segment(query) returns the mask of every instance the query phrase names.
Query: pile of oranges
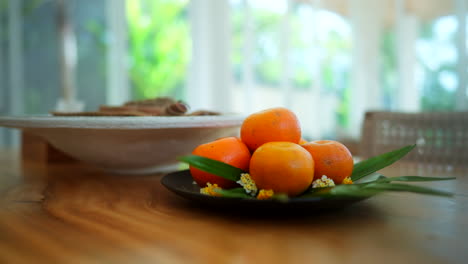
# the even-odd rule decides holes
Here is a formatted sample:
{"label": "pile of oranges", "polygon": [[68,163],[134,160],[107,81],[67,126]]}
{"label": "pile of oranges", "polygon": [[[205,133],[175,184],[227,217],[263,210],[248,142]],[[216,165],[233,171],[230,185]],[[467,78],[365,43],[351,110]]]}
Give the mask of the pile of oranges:
{"label": "pile of oranges", "polygon": [[[353,168],[353,159],[349,150],[342,144],[336,141],[323,140],[308,142],[302,139],[299,120],[293,112],[285,108],[279,107],[269,109],[252,114],[245,119],[241,127],[240,138],[232,137],[222,138],[196,147],[192,154],[205,157],[223,162],[248,172],[259,189],[272,190],[276,193],[284,193],[291,197],[296,196],[307,190],[315,179],[320,179],[324,174],[336,184],[341,184],[343,180],[351,175]],[[205,187],[207,183],[216,184],[220,187],[226,189],[238,187],[236,183],[213,174],[208,173],[191,166],[190,171],[192,176],[200,187]]]}

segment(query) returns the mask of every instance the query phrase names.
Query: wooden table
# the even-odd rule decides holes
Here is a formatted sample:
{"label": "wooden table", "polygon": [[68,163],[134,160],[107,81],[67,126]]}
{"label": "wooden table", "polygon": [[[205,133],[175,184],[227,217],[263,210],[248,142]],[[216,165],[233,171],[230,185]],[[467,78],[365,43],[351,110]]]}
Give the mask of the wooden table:
{"label": "wooden table", "polygon": [[468,263],[468,178],[466,169],[435,166],[431,168],[410,164],[389,168],[384,172],[390,176],[422,174],[429,176],[459,176],[456,181],[431,183],[440,189],[456,192],[454,199],[402,193],[380,195],[342,210],[302,215],[259,215],[254,212],[231,212],[224,210],[207,210],[169,192],[159,183],[161,175],[141,176],[120,176],[110,175],[81,164],[66,164],[45,165],[31,163],[22,165],[14,152],[0,152],[0,263]]}

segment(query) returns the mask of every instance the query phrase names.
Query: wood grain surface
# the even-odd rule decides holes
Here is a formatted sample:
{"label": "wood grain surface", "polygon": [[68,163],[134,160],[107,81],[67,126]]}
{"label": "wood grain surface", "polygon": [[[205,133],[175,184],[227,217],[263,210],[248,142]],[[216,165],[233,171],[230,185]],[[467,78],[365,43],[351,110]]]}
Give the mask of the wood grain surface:
{"label": "wood grain surface", "polygon": [[423,174],[429,176],[458,176],[457,181],[430,183],[440,189],[456,192],[454,199],[410,194],[386,194],[375,197],[342,210],[315,213],[273,212],[267,214],[253,211],[234,211],[227,209],[210,209],[187,201],[167,191],[160,183],[161,175],[137,176],[110,175],[78,163],[45,165],[40,163],[20,164],[17,152],[5,151],[0,153],[0,263],[465,263],[468,253],[467,242],[468,236],[468,180],[465,169],[437,166],[426,168],[414,163],[387,169],[385,173],[390,176]]}

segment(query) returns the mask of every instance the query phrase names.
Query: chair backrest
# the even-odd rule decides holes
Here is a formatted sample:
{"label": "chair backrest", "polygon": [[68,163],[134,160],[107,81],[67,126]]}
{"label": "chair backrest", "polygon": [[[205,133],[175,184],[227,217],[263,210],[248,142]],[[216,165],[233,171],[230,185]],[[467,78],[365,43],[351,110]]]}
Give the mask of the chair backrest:
{"label": "chair backrest", "polygon": [[468,112],[438,112],[416,113],[378,112],[367,112],[362,129],[362,137],[360,146],[359,155],[366,158],[386,152],[411,144],[417,144],[417,148],[407,155],[405,159],[419,162],[458,165],[468,165]]}

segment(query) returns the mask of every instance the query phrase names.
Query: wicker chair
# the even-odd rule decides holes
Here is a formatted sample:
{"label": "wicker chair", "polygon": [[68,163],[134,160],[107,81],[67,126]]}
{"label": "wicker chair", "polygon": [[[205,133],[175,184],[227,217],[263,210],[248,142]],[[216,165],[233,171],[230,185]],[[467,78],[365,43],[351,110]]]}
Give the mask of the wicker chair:
{"label": "wicker chair", "polygon": [[386,152],[410,144],[417,144],[417,148],[407,155],[404,159],[425,163],[459,165],[468,165],[468,112],[439,112],[417,113],[375,112],[367,112],[365,116],[362,132],[362,138],[359,152],[361,157],[366,158]]}

